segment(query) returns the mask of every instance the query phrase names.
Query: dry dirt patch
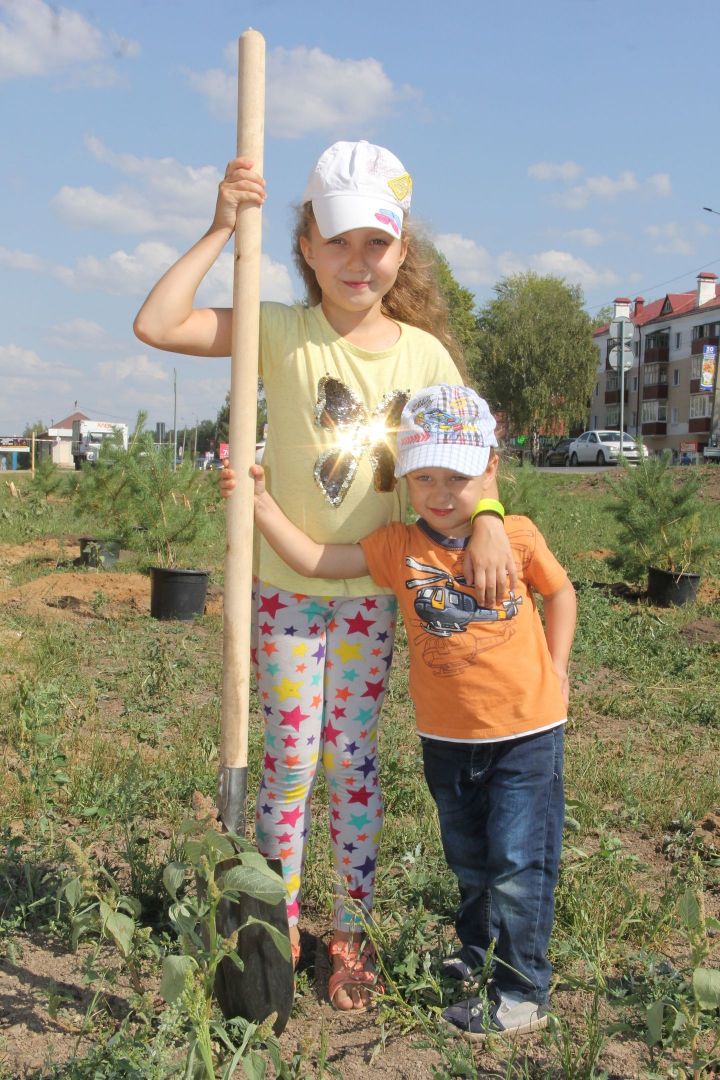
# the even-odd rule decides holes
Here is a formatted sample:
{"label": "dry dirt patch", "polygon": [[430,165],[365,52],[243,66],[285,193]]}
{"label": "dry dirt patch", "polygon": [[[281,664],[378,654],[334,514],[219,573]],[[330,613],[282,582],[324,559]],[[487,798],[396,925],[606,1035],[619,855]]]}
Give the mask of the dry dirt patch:
{"label": "dry dirt patch", "polygon": [[[150,608],[150,581],[148,576],[138,573],[124,573],[89,569],[81,571],[57,571],[13,588],[0,589],[0,603],[8,605],[10,609],[25,614],[74,619],[93,618],[118,618],[148,615]],[[211,587],[208,592],[205,614],[218,614],[222,609],[222,589]]]}
{"label": "dry dirt patch", "polygon": [[679,630],[680,636],[686,640],[688,644],[693,645],[703,643],[716,643],[720,642],[720,621],[707,616],[703,616],[687,624]]}

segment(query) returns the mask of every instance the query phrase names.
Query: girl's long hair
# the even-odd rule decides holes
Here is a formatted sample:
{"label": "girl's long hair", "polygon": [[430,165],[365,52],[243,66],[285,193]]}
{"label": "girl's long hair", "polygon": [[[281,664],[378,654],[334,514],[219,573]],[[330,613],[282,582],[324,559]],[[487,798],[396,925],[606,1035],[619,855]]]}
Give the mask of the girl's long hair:
{"label": "girl's long hair", "polygon": [[[467,378],[467,368],[459,345],[449,327],[448,306],[440,290],[435,249],[427,238],[414,230],[406,217],[404,227],[404,237],[407,242],[406,258],[400,267],[395,283],[383,299],[382,310],[388,317],[426,331],[435,336],[449,352],[463,378]],[[320,303],[322,294],[314,272],[303,256],[300,244],[301,236],[309,240],[311,224],[315,221],[311,201],[298,207],[295,228],[293,234],[292,252],[296,268],[305,285],[307,302],[313,307]]]}

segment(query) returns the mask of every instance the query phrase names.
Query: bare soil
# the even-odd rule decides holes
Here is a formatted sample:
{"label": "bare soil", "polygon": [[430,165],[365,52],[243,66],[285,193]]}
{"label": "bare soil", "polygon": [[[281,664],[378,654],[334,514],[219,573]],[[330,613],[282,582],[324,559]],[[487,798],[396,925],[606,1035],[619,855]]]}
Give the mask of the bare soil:
{"label": "bare soil", "polygon": [[[48,943],[19,936],[14,960],[0,959],[0,1062],[8,1076],[22,1080],[51,1061],[56,1063],[82,1056],[96,1040],[103,1014],[116,1020],[127,1011],[130,991],[121,976],[91,1021],[92,1040],[84,1038],[83,1025],[93,994],[83,983],[82,965],[89,948],[81,948],[76,956]],[[336,1012],[326,1000],[329,965],[324,938],[304,928],[301,976],[308,988],[297,1000],[295,1010],[280,1041],[288,1060],[300,1045],[317,1050],[322,1036],[326,1046],[326,1060],[344,1080],[359,1080],[368,1075],[410,1080],[429,1080],[442,1061],[438,1052],[424,1044],[420,1033],[396,1034],[389,1025],[381,1033],[375,1009],[362,1014]],[[606,1044],[600,1061],[610,1076],[627,1080],[644,1075],[645,1054],[634,1040],[615,1037]],[[553,1008],[566,1024],[584,1026],[581,1018],[590,1005],[582,993],[558,986],[553,998]],[[499,1063],[510,1057],[513,1043],[497,1039],[491,1049],[477,1049],[474,1056],[479,1076],[498,1076]],[[522,1051],[531,1054],[538,1063],[549,1059],[541,1034],[522,1038]]]}
{"label": "bare soil", "polygon": [[[9,954],[0,958],[0,1073],[21,1080],[51,1061],[62,1062],[85,1053],[90,1044],[83,1035],[83,1023],[93,995],[82,980],[86,946],[73,955],[46,937],[18,935]],[[299,1045],[319,1047],[321,1038],[327,1044],[327,1062],[346,1080],[375,1076],[412,1080],[429,1080],[442,1062],[437,1051],[422,1045],[421,1033],[397,1034],[390,1023],[380,1028],[375,1008],[364,1014],[336,1012],[327,1001],[328,958],[326,949],[329,927],[306,918],[303,924],[298,1003],[281,1041],[288,1060]],[[66,563],[71,546],[47,540],[26,545],[0,546],[0,608],[52,619],[78,620],[141,617],[149,613],[149,580],[144,574],[55,568]],[[647,1049],[632,1034],[618,1034],[607,1040],[599,1061],[611,1080],[633,1080],[647,1075]],[[668,856],[659,837],[629,833],[623,840],[640,861],[644,883],[655,882],[659,891],[669,872]],[[571,1029],[585,1030],[590,1001],[575,989],[560,985],[553,996],[553,1009]],[[513,1045],[496,1039],[491,1048],[474,1050],[478,1077],[506,1076],[502,1062],[509,1062]],[[681,630],[688,642],[720,642],[720,622],[701,617]],[[696,836],[714,857],[720,852],[720,815],[712,813],[696,827]],[[106,997],[106,1008],[115,1019],[127,1012],[130,989],[118,971],[118,980]],[[540,1070],[550,1058],[542,1035],[523,1038],[521,1051],[531,1053]],[[10,570],[31,560],[42,575],[17,586],[10,583]],[[605,742],[621,744],[625,734],[623,726],[604,722],[602,731]],[[222,590],[215,588],[210,591],[207,612],[218,613],[222,608]],[[0,648],[16,641],[17,631],[0,627]],[[720,894],[711,895],[707,915],[720,916]],[[92,1019],[93,1043],[97,1041],[98,1019]],[[592,735],[593,721],[589,718],[585,737]],[[617,692],[617,677],[605,672]],[[602,670],[595,675],[601,685]]]}

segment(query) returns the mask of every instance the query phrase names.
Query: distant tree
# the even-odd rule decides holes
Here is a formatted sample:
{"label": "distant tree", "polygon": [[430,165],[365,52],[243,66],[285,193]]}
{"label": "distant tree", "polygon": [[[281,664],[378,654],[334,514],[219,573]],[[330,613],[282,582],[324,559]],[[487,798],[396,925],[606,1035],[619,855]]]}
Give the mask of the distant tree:
{"label": "distant tree", "polygon": [[[219,441],[228,441],[230,405],[230,395],[228,391],[223,405],[218,413],[216,424],[217,428]],[[264,427],[267,421],[267,405],[260,379],[258,385],[257,415],[256,430],[256,441],[262,440]]]}
{"label": "distant tree", "polygon": [[[177,440],[178,452],[184,444],[184,449],[180,455],[191,461],[194,449],[199,456],[209,449],[215,450],[217,444],[220,440],[217,435],[217,420],[207,419],[198,423],[196,432],[195,426],[185,426],[177,429]],[[174,430],[170,428],[165,431],[164,442],[170,445],[174,444]]]}
{"label": "distant tree", "polygon": [[[197,453],[203,456],[208,449],[215,449],[217,441],[217,422],[211,419],[207,419],[199,422],[197,429]],[[193,442],[195,436],[193,431]]]}
{"label": "distant tree", "polygon": [[614,316],[614,306],[611,304],[606,304],[599,308],[591,317],[592,330],[596,330],[610,323]]}
{"label": "distant tree", "polygon": [[23,437],[30,438],[34,432],[38,434],[47,430],[47,426],[40,420],[38,420],[33,423],[27,423],[22,433]]}
{"label": "distant tree", "polygon": [[438,280],[441,292],[448,306],[449,326],[462,352],[469,374],[476,368],[478,360],[478,328],[474,294],[459,284],[455,279],[446,258],[436,250]]}
{"label": "distant tree", "polygon": [[508,429],[512,434],[536,434],[556,430],[559,424],[566,428],[585,418],[588,400],[595,380],[598,355],[593,343],[591,320],[584,308],[581,287],[566,284],[562,279],[528,272],[506,277],[495,286],[496,297],[482,308],[479,319],[479,358],[473,373],[492,405],[504,414]]}

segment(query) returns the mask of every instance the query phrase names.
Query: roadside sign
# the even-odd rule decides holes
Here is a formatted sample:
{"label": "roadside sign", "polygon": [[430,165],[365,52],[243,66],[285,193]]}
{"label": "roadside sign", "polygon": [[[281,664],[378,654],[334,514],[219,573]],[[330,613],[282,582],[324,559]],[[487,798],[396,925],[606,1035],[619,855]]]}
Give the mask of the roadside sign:
{"label": "roadside sign", "polygon": [[609,337],[618,340],[622,337],[625,337],[626,347],[628,343],[632,344],[634,331],[634,325],[630,319],[618,319],[611,322],[609,328]]}
{"label": "roadside sign", "polygon": [[[620,364],[620,350],[618,346],[613,346],[608,355],[608,362],[613,371],[618,371]],[[633,361],[633,354],[626,344],[624,351],[623,362],[623,370],[628,371],[632,367]]]}

